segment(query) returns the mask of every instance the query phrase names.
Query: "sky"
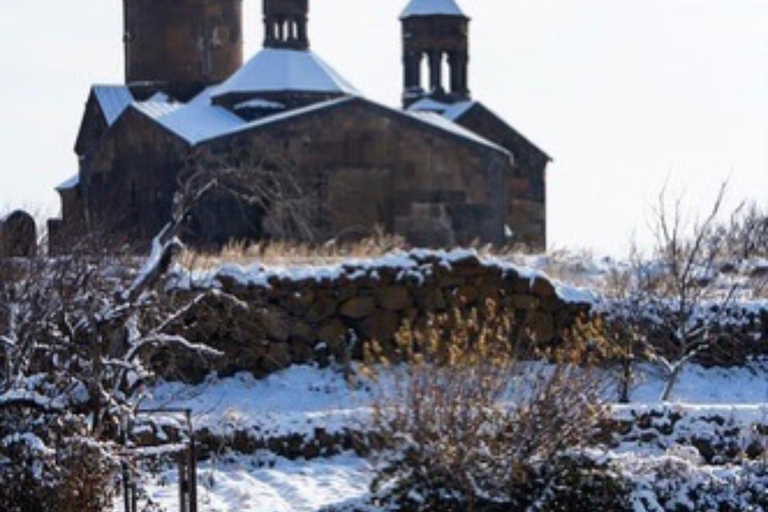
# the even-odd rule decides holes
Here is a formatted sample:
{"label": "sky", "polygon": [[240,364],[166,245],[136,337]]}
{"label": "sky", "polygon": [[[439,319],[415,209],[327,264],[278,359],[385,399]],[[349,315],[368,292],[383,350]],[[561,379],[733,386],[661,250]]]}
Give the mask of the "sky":
{"label": "sky", "polygon": [[[457,0],[472,19],[470,81],[473,97],[488,105],[553,157],[548,176],[548,237],[550,247],[621,255],[633,237],[646,244],[651,207],[665,184],[674,198],[680,195],[693,218],[710,206],[719,184],[728,179],[729,206],[747,198],[768,209],[768,6],[765,0]],[[0,5],[0,161],[0,209],[22,207],[47,215],[58,215],[59,206],[54,187],[78,171],[73,148],[90,84],[123,82],[122,0],[1,0]],[[397,17],[407,0],[311,0],[310,36],[313,49],[372,100],[399,106],[402,82],[400,29]],[[254,54],[262,45],[261,0],[245,0],[246,56]]]}

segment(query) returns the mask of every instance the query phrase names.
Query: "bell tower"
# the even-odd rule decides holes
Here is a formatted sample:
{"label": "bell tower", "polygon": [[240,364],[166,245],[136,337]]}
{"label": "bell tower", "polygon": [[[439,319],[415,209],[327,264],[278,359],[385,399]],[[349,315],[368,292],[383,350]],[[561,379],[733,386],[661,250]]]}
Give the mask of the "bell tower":
{"label": "bell tower", "polygon": [[206,86],[223,81],[243,65],[242,0],[123,0],[124,10],[124,35],[126,83],[130,85],[140,84],[162,89],[183,99],[194,94]]}
{"label": "bell tower", "polygon": [[403,103],[405,108],[420,99],[427,97],[446,103],[453,103],[469,99],[470,95],[468,82],[469,46],[469,19],[462,11],[455,0],[411,0],[400,17],[402,25],[404,77]]}
{"label": "bell tower", "polygon": [[264,11],[265,36],[264,47],[284,49],[305,50],[309,49],[308,23],[309,0],[264,0]]}

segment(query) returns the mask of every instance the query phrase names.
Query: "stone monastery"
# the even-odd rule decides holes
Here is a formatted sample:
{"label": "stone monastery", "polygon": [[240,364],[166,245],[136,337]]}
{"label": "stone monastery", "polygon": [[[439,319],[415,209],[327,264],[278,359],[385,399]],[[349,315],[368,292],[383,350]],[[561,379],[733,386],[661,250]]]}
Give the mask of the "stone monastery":
{"label": "stone monastery", "polygon": [[[469,19],[454,0],[411,0],[401,14],[404,78],[403,109],[388,108],[367,98],[309,48],[309,0],[263,0],[264,48],[243,65],[242,0],[124,0],[125,84],[92,86],[75,148],[79,161],[78,174],[57,188],[62,200],[62,217],[49,222],[52,241],[57,244],[97,228],[131,241],[148,241],[169,219],[180,173],[195,154],[211,153],[234,163],[258,161],[260,151],[290,153],[291,165],[280,171],[293,173],[307,199],[314,205],[308,220],[314,241],[370,234],[376,227],[402,235],[412,245],[447,246],[475,241],[498,244],[518,242],[541,248],[546,242],[545,174],[549,156],[471,95],[469,84]],[[235,239],[255,240],[282,237],[269,226],[281,204],[242,205],[233,196],[204,202],[189,216],[189,241],[214,247]]]}

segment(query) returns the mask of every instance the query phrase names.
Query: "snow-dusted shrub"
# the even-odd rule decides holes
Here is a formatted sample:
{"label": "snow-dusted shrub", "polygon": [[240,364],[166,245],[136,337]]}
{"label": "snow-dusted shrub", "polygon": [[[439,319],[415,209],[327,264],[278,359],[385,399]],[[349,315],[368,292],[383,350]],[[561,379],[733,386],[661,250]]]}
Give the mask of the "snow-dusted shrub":
{"label": "snow-dusted shrub", "polygon": [[762,512],[768,509],[768,473],[759,463],[748,463],[742,466],[715,467],[699,465],[673,455],[659,458],[652,458],[625,463],[624,471],[631,476],[634,483],[633,500],[636,512],[694,512],[709,511],[736,512]]}
{"label": "snow-dusted shrub", "polygon": [[86,431],[86,418],[73,415],[62,415],[28,411],[24,415],[17,409],[4,411],[0,414],[2,441],[0,445],[0,510],[7,512],[37,512],[43,510],[53,512],[102,512],[111,506],[117,490],[117,460],[106,447],[81,434]]}
{"label": "snow-dusted shrub", "polygon": [[[382,354],[375,343],[368,348],[368,359],[376,363],[405,362],[391,366],[379,381],[381,391],[374,407],[374,430],[392,448],[373,485],[378,495],[406,510],[456,510],[530,507],[540,502],[541,508],[529,510],[557,510],[546,505],[561,495],[569,478],[587,483],[591,477],[566,462],[569,455],[590,444],[606,412],[599,399],[603,384],[588,367],[578,364],[586,359],[583,346],[570,346],[567,351],[539,354],[555,362],[551,364],[519,360],[513,320],[500,314],[492,303],[483,309],[432,316],[421,328],[407,325],[397,334],[396,354]],[[621,510],[622,493],[616,493],[616,500],[606,510]],[[595,468],[594,481],[611,478]],[[604,510],[586,505],[584,510]]]}

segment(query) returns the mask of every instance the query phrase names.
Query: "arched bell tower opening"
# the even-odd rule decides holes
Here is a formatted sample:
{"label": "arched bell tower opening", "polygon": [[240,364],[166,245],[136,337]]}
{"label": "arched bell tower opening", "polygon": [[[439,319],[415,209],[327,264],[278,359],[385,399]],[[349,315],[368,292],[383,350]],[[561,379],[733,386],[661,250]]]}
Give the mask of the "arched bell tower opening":
{"label": "arched bell tower opening", "polygon": [[264,0],[264,27],[265,39],[264,44],[265,48],[278,48],[300,50],[305,50],[309,49],[308,26],[308,13],[309,9],[308,0]]}
{"label": "arched bell tower opening", "polygon": [[448,103],[466,100],[470,97],[468,78],[469,50],[469,18],[464,15],[454,0],[412,0],[401,15],[403,42],[404,86],[403,101],[405,108],[425,97]]}

